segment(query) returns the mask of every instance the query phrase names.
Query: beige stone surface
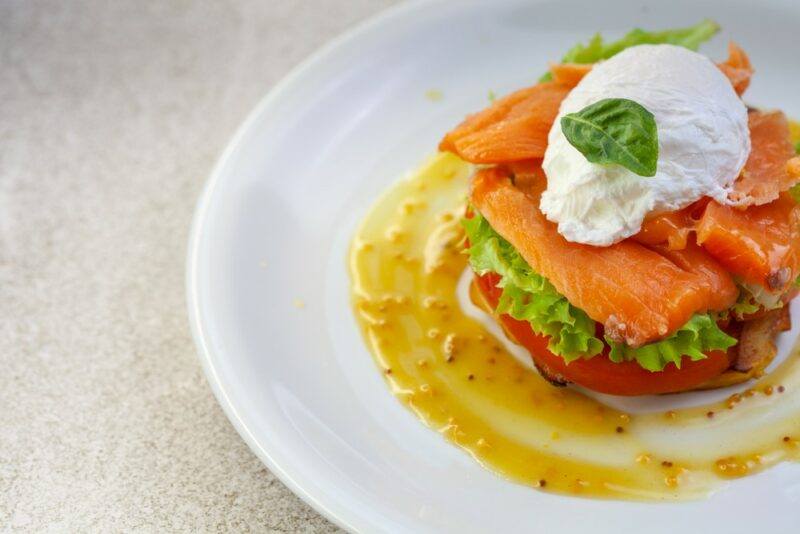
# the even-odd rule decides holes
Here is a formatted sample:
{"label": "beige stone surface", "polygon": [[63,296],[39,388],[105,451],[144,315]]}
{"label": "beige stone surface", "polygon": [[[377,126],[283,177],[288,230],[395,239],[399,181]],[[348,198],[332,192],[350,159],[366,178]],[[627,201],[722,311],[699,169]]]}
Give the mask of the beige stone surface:
{"label": "beige stone surface", "polygon": [[184,261],[191,214],[204,180],[229,137],[258,99],[302,58],[347,27],[390,4],[389,0],[311,0],[196,2],[174,0],[122,2],[37,2],[5,0],[0,1],[0,421],[0,531],[334,531],[334,527],[291,494],[245,446],[218,407],[201,371],[189,333],[184,301]]}

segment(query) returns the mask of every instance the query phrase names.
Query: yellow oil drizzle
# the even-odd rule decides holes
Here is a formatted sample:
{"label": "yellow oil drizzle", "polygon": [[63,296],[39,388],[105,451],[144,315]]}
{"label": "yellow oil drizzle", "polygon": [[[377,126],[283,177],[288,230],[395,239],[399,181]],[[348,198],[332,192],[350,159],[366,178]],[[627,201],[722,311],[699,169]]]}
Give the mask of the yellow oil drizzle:
{"label": "yellow oil drizzle", "polygon": [[748,474],[788,458],[800,458],[800,366],[794,356],[747,392],[719,403],[687,409],[635,415],[620,412],[570,388],[554,388],[531,369],[519,363],[481,323],[464,314],[457,299],[457,284],[466,266],[460,224],[471,166],[451,155],[439,154],[412,176],[396,184],[374,205],[353,240],[350,257],[354,311],[367,343],[394,394],[432,428],[472,454],[481,464],[512,480],[549,491],[576,495],[644,500],[689,499],[706,496],[729,478]]}

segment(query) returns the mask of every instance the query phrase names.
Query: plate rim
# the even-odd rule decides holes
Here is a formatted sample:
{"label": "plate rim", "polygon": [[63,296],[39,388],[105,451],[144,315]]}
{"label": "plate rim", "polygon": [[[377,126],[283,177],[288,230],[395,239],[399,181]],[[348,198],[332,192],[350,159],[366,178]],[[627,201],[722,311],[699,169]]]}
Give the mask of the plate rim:
{"label": "plate rim", "polygon": [[274,460],[268,449],[261,445],[232,402],[215,366],[215,359],[223,355],[212,352],[200,309],[197,269],[200,244],[211,200],[226,168],[241,144],[271,107],[279,102],[283,95],[289,93],[297,81],[348,43],[411,11],[441,3],[448,0],[407,0],[386,8],[347,28],[317,48],[292,68],[260,98],[254,108],[249,111],[225,146],[205,181],[195,205],[191,221],[185,262],[185,285],[188,319],[192,338],[207,381],[217,401],[231,424],[250,449],[269,470],[296,496],[325,518],[342,529],[353,532],[360,531],[357,514],[346,515],[346,510],[336,510],[326,502],[326,495],[315,495],[305,489],[293,476],[290,469],[286,469]]}
{"label": "plate rim", "polygon": [[[294,468],[290,465],[276,461],[271,453],[272,438],[258,438],[245,421],[246,417],[231,399],[230,388],[220,377],[217,363],[226,356],[224,350],[212,350],[207,325],[203,318],[198,277],[200,246],[208,220],[208,212],[213,198],[229,166],[243,144],[273,107],[278,106],[283,98],[292,92],[299,81],[352,42],[387,25],[398,22],[409,15],[419,16],[436,8],[454,4],[467,5],[482,2],[473,0],[406,0],[379,11],[348,27],[318,47],[293,67],[259,98],[255,106],[248,112],[220,153],[202,187],[195,205],[191,221],[185,260],[185,301],[192,338],[207,381],[219,405],[239,435],[258,458],[290,491],[318,513],[337,526],[349,532],[367,531],[372,523],[354,508],[339,503],[324,491],[310,490],[299,481]],[[542,0],[531,0],[533,4]],[[782,5],[786,0],[778,0]]]}

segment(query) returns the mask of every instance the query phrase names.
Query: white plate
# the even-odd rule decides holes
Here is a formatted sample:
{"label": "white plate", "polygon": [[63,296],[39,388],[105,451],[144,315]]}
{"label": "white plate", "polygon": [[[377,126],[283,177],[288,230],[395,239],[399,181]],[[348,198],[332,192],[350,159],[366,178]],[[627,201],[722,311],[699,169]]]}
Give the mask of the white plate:
{"label": "white plate", "polygon": [[[489,89],[499,94],[533,82],[552,59],[599,30],[614,37],[637,25],[659,29],[688,24],[710,16],[721,22],[726,31],[703,51],[722,58],[727,39],[734,38],[748,50],[758,71],[748,100],[800,115],[797,32],[800,27],[800,7],[795,1],[577,1],[413,2],[390,11],[340,38],[304,63],[266,97],[236,135],[217,166],[198,205],[190,246],[187,285],[192,328],[208,378],[221,405],[250,447],[293,491],[342,527],[365,532],[475,531],[614,532],[796,532],[800,519],[800,465],[785,464],[734,483],[707,501],[678,504],[653,504],[577,499],[543,493],[502,480],[427,428],[391,396],[361,340],[349,306],[346,250],[356,224],[379,193],[433,151],[440,135],[466,113],[485,106]],[[443,100],[433,101],[424,95],[432,88],[442,92]]]}

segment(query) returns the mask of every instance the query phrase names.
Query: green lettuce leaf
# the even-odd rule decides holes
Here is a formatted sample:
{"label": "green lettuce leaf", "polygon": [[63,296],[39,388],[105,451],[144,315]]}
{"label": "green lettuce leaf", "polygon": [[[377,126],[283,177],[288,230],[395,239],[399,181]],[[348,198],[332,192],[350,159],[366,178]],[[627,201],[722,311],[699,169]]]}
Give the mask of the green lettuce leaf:
{"label": "green lettuce leaf", "polygon": [[796,203],[800,203],[800,183],[798,183],[790,188],[788,191]]}
{"label": "green lettuce leaf", "polygon": [[[599,33],[594,35],[587,44],[578,44],[568,51],[562,58],[562,63],[571,63],[586,64],[593,63],[610,58],[629,47],[645,44],[671,44],[687,48],[696,51],[702,43],[708,40],[716,34],[720,28],[716,22],[706,19],[691,27],[652,32],[636,28],[619,40],[605,44],[602,37]],[[546,81],[551,79],[551,75],[548,71],[539,81]]]}
{"label": "green lettuce leaf", "polygon": [[[516,319],[527,321],[535,332],[549,337],[549,350],[569,362],[582,358],[589,358],[603,352],[604,342],[596,336],[596,323],[582,310],[574,306],[544,277],[534,272],[515,248],[495,231],[481,214],[473,209],[473,217],[462,221],[470,245],[467,251],[472,269],[479,274],[496,273],[501,277],[498,286],[503,289],[496,312],[507,314]],[[666,339],[634,348],[605,339],[611,349],[609,357],[616,362],[633,360],[646,369],[659,372],[671,361],[680,367],[681,357],[687,355],[693,360],[705,358],[704,351],[725,350],[737,341],[720,330],[712,316],[708,314],[697,314],[692,319]]]}
{"label": "green lettuce leaf", "polygon": [[740,286],[740,291],[736,303],[727,311],[733,314],[734,317],[738,318],[742,318],[746,315],[753,314],[760,310],[761,305],[756,302],[752,294],[746,289]]}
{"label": "green lettuce leaf", "polygon": [[534,272],[514,247],[493,230],[486,220],[476,211],[472,218],[462,220],[470,245],[468,250],[470,266],[477,274],[496,273],[502,278],[497,286],[503,289],[496,312],[507,314],[516,319],[528,321],[535,332],[549,337],[548,349],[569,362],[582,357],[590,357],[603,351],[603,342],[595,336],[595,323],[581,310],[573,306],[542,276]]}
{"label": "green lettuce leaf", "polygon": [[779,309],[785,305],[782,299],[782,294],[770,292],[765,288],[759,285],[740,282],[738,285],[739,291],[739,295],[736,303],[732,306],[730,310],[736,318],[740,319],[745,315],[754,313],[762,309],[767,310]]}
{"label": "green lettuce leaf", "polygon": [[[789,192],[796,203],[800,203],[800,183],[790,187]],[[796,154],[800,155],[800,142],[795,143],[795,150]]]}
{"label": "green lettuce leaf", "polygon": [[640,366],[651,371],[660,371],[669,363],[673,363],[680,369],[682,357],[687,356],[693,361],[701,360],[706,358],[705,352],[716,350],[726,350],[737,343],[736,339],[722,331],[717,324],[715,319],[709,314],[696,314],[682,327],[665,339],[635,348],[606,339],[611,349],[609,357],[612,361],[619,362],[629,360],[635,360]]}

